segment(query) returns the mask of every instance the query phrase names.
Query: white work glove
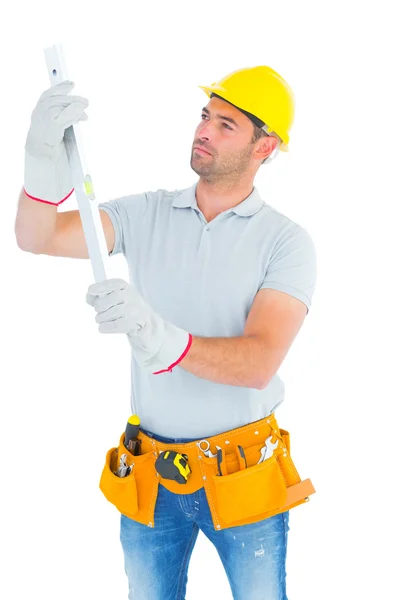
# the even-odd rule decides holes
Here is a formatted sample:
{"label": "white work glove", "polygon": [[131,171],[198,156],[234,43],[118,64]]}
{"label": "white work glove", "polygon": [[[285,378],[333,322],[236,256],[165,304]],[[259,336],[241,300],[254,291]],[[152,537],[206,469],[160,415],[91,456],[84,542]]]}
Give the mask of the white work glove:
{"label": "white work glove", "polygon": [[65,129],[79,121],[84,121],[89,118],[84,111],[88,105],[88,100],[80,96],[68,96],[75,84],[70,81],[66,80],[44,91],[31,115],[31,124],[26,139],[25,152],[24,188],[26,194],[34,199],[57,205],[71,195],[73,188],[70,168],[64,142],[64,135]]}
{"label": "white work glove", "polygon": [[101,333],[126,333],[131,346],[133,355],[140,366],[151,373],[156,374],[161,371],[170,371],[183,359],[190,347],[192,340],[191,334],[162,319],[143,299],[141,295],[123,279],[114,278],[90,285],[86,297],[86,302],[95,308],[97,314],[95,319]]}

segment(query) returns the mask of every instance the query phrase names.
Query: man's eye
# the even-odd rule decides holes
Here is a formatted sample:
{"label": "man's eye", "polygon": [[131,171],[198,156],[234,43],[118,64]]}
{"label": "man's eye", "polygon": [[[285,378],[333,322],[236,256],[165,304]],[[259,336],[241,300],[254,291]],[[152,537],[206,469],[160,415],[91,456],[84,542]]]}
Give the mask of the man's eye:
{"label": "man's eye", "polygon": [[[223,123],[223,126],[230,130],[232,130],[232,127],[229,126],[225,123]],[[204,118],[202,117],[207,117],[207,115],[203,114],[201,116],[202,120]]]}

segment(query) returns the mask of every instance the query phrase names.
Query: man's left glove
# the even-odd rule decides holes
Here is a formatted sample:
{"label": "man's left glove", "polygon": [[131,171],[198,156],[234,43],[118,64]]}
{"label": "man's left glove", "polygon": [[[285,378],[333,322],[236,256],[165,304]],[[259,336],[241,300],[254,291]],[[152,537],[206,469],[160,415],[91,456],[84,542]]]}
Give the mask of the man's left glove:
{"label": "man's left glove", "polygon": [[100,325],[98,330],[102,333],[126,333],[131,346],[133,355],[142,368],[154,374],[172,370],[184,357],[188,352],[192,342],[191,334],[162,319],[143,299],[141,295],[129,284],[124,279],[112,278],[89,286],[85,301],[96,309],[97,314],[95,319]]}

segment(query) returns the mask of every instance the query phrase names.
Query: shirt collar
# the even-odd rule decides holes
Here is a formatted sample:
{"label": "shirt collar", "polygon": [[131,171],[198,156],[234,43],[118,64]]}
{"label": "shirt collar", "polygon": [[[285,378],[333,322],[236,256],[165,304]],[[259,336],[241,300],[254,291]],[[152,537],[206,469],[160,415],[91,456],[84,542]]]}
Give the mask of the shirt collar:
{"label": "shirt collar", "polygon": [[[256,187],[255,187],[249,196],[236,206],[229,210],[240,216],[248,217],[253,215],[259,211],[264,204],[264,201],[262,200]],[[197,181],[195,184],[180,192],[171,205],[177,208],[187,208],[189,207],[200,210],[198,206],[195,193],[197,185]]]}

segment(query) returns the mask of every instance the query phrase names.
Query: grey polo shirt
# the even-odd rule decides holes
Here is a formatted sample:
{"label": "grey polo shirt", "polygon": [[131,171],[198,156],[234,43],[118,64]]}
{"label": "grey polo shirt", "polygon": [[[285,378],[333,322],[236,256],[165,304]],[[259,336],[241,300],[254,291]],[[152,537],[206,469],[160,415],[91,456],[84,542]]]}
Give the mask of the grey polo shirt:
{"label": "grey polo shirt", "polygon": [[[130,281],[148,304],[165,319],[195,336],[206,337],[231,337],[243,335],[246,320],[256,294],[262,288],[272,288],[294,296],[310,307],[316,281],[317,267],[315,245],[306,230],[264,202],[255,186],[250,195],[235,207],[227,210],[208,222],[198,207],[195,194],[197,182],[187,189],[170,191],[164,189],[121,197],[99,204],[99,209],[107,211],[115,230],[115,244],[110,256],[123,253],[127,261]],[[261,419],[275,411],[284,399],[284,385],[277,373],[264,390],[217,383],[195,376],[178,365],[172,371],[156,375],[144,371],[131,357],[131,411],[139,415],[143,428],[165,437],[200,438],[210,436]]]}

